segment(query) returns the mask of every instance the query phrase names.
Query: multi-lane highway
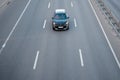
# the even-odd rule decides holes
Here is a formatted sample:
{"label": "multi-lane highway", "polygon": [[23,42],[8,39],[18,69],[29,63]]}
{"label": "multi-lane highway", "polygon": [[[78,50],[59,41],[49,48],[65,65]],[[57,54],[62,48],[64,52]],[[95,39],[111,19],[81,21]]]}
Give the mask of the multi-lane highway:
{"label": "multi-lane highway", "polygon": [[109,8],[115,16],[115,17],[119,19],[117,20],[120,20],[120,4],[119,6],[120,0],[103,0],[107,6],[108,8],[109,6]]}
{"label": "multi-lane highway", "polygon": [[[101,25],[99,24],[95,15],[88,0],[13,0],[9,6],[0,14],[0,80],[119,80],[120,78],[120,70],[117,64],[110,47],[109,46],[107,41],[101,29]],[[64,8],[70,17],[70,29],[67,31],[54,31],[52,30],[51,19],[56,8],[57,9],[59,8]]]}

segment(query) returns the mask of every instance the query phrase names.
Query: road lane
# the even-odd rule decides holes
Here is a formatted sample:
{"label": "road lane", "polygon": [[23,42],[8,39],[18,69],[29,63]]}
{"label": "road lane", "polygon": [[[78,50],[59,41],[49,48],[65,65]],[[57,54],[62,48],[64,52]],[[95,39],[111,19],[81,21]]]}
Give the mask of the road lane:
{"label": "road lane", "polygon": [[[34,59],[36,55],[36,51],[39,50],[39,46],[43,46],[39,44],[42,43],[43,40],[42,39],[46,34],[41,33],[44,32],[43,29],[42,24],[43,26],[43,21],[46,15],[44,15],[46,12],[47,11],[43,9],[47,9],[47,6],[48,0],[40,2],[42,1],[40,0],[32,0],[31,4],[26,11],[22,19],[19,23],[16,29],[13,34],[10,38],[7,44],[7,45],[3,51],[0,57],[0,79],[3,80],[19,80],[23,79],[22,80],[26,79],[26,77],[27,76],[31,76],[33,72],[33,67]],[[29,80],[30,80],[30,77],[27,78]],[[44,5],[44,6],[42,5],[43,3]]]}
{"label": "road lane", "polygon": [[[46,44],[46,47],[44,51],[39,64],[38,63],[39,68],[36,74],[38,73],[42,75],[41,76],[39,75],[35,76],[38,77],[41,79],[50,80],[54,80],[58,79],[63,80],[79,79],[84,80],[90,80],[88,79],[95,80],[101,80],[111,79],[109,80],[115,79],[119,79],[119,69],[115,61],[111,51],[100,28],[100,26],[96,20],[95,16],[92,11],[89,4],[87,1],[81,1],[81,8],[79,10],[79,1],[74,3],[78,4],[75,8],[77,8],[73,11],[69,9],[70,5],[71,4],[67,1],[62,1],[65,2],[60,4],[69,3],[69,4],[61,7],[58,5],[57,5],[58,8],[62,8],[65,6],[65,10],[66,8],[70,15],[75,14],[77,18],[76,20],[81,21],[78,25],[79,25],[78,28],[71,28],[75,26],[73,25],[74,21],[72,20],[70,20],[71,24],[70,26],[70,30],[65,32],[51,32],[52,28],[50,27],[51,21],[50,23],[51,18],[47,20],[49,24],[46,25],[48,32],[47,30],[47,34],[50,34],[46,37],[47,39],[47,44],[45,43],[42,45]],[[81,46],[85,54],[83,54],[85,58],[85,68],[83,69],[80,68],[79,56],[77,52],[76,52]],[[57,4],[60,3],[56,1],[53,4]],[[85,7],[85,3],[89,5],[88,7]],[[84,7],[85,9],[86,10],[82,10],[82,7]],[[55,5],[54,9],[56,6],[56,5]],[[83,4],[84,2],[84,5],[82,5]],[[71,19],[73,18],[72,16]],[[85,23],[87,22],[88,24]],[[92,45],[95,44],[97,45]],[[88,14],[89,12],[89,16]]]}
{"label": "road lane", "polygon": [[[98,23],[92,10],[87,0],[75,0],[77,1],[70,0],[72,1],[66,0],[43,0],[45,1],[37,0],[32,0],[31,4],[28,9],[24,15],[17,28],[13,34],[8,42],[8,43],[0,57],[0,79],[3,80],[57,80],[117,80],[120,78],[119,76],[120,72],[108,45]],[[70,30],[66,31],[53,31],[52,28],[51,22],[51,18],[55,9],[57,9],[58,8],[65,8],[68,13],[69,16],[70,14]],[[37,57],[39,58],[37,61],[36,70],[33,70],[33,64],[35,60],[36,55],[36,51],[40,50],[40,56]],[[79,49],[83,50],[82,51],[82,55],[84,60],[84,67],[81,67]],[[77,26],[78,27],[75,27],[74,22],[74,18],[76,18]],[[46,20],[46,24],[44,30],[43,28],[44,20]],[[74,6],[75,7],[71,8],[71,1],[73,2]],[[48,4],[50,1],[51,5],[49,9],[48,8]]]}
{"label": "road lane", "polygon": [[13,27],[21,13],[25,7],[26,3],[27,5],[28,0],[10,0],[12,1],[5,9],[0,11],[0,48],[1,48],[3,44],[5,41],[5,40],[8,36]]}
{"label": "road lane", "polygon": [[[119,67],[117,66],[114,58],[108,46],[108,44],[107,44],[103,34],[101,31],[100,26],[96,20],[94,16],[95,16],[92,11],[87,1],[82,1],[82,0],[78,2],[75,3],[82,3],[77,5],[81,5],[83,7],[79,7],[79,11],[77,12],[77,9],[76,11],[77,13],[81,13],[82,14],[75,14],[77,15],[81,15],[81,16],[77,18],[82,18],[82,20],[81,24],[79,24],[77,25],[82,25],[83,30],[81,29],[79,30],[84,31],[85,31],[86,36],[87,44],[85,45],[89,46],[91,51],[89,52],[88,53],[89,58],[88,57],[85,59],[88,59],[91,57],[91,59],[92,61],[89,63],[93,62],[96,62],[93,64],[89,65],[89,66],[93,65],[91,66],[94,67],[94,70],[93,69],[92,72],[95,71],[93,72],[95,73],[99,73],[99,75],[95,74],[94,73],[95,77],[97,76],[101,76],[100,75],[104,76],[104,74],[109,74],[108,76],[106,75],[105,76],[103,79],[102,77],[100,78],[104,80],[106,77],[106,79],[110,79],[112,80],[112,78],[115,79],[117,74],[119,73],[114,73],[115,71],[113,70]],[[98,63],[102,63],[101,62],[105,64],[106,65],[101,65]],[[107,68],[108,64],[111,67]],[[105,73],[102,73],[102,68],[104,70],[103,72]],[[108,72],[108,71],[112,71],[109,73]],[[99,66],[97,65],[95,64],[99,64]],[[95,70],[96,67],[97,69],[96,68],[97,72]],[[88,4],[88,6],[85,5]],[[88,62],[90,60],[87,61],[88,64]],[[111,77],[108,77],[110,76],[111,74]],[[88,14],[89,12],[89,16]],[[90,68],[92,67],[88,67]],[[118,71],[117,69],[116,71]],[[79,20],[80,22],[80,19]]]}
{"label": "road lane", "polygon": [[1,54],[7,43],[9,39],[13,33],[19,23],[23,16],[28,7],[31,2],[31,0],[29,0],[24,9],[17,20],[15,24],[10,32],[8,36],[4,42],[4,44],[3,44],[1,49],[0,50],[0,54]]}

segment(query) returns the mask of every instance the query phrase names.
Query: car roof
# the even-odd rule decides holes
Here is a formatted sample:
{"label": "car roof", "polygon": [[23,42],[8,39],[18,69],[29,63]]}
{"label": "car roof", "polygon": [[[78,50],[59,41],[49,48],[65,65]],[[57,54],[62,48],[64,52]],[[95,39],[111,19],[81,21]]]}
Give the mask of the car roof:
{"label": "car roof", "polygon": [[56,8],[55,13],[66,13],[65,10],[66,9],[57,9]]}

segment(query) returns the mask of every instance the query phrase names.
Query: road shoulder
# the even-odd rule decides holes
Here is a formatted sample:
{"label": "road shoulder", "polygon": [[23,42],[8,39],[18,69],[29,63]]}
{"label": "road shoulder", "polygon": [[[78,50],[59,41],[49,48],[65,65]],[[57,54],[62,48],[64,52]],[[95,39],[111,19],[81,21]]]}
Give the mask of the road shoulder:
{"label": "road shoulder", "polygon": [[108,38],[111,44],[113,49],[115,52],[115,54],[120,64],[120,41],[119,37],[116,36],[116,34],[112,28],[112,27],[107,20],[102,12],[99,8],[97,4],[96,5],[96,0],[90,0],[94,8],[101,23]]}
{"label": "road shoulder", "polygon": [[4,7],[4,6],[9,4],[11,1],[12,0],[0,0],[0,8]]}

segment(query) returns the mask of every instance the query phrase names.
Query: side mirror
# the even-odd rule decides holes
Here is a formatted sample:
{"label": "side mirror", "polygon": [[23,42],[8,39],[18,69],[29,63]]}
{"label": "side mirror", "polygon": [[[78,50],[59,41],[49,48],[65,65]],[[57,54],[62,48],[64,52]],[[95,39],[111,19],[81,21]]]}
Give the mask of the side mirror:
{"label": "side mirror", "polygon": [[54,17],[51,18],[54,19]]}
{"label": "side mirror", "polygon": [[67,17],[68,20],[70,17]]}

